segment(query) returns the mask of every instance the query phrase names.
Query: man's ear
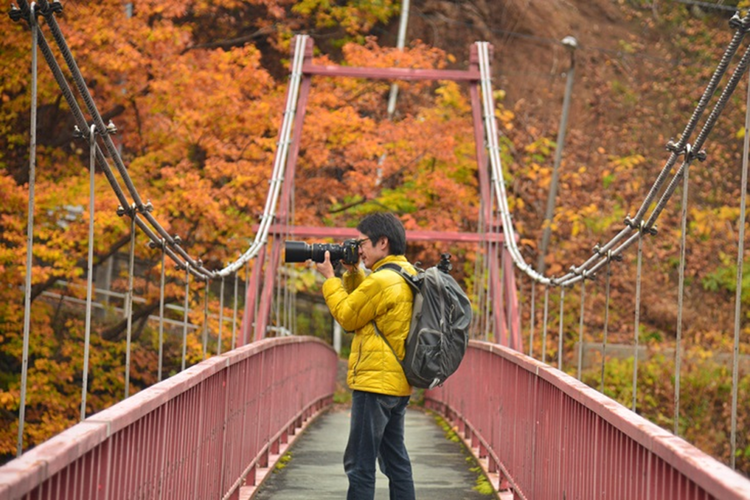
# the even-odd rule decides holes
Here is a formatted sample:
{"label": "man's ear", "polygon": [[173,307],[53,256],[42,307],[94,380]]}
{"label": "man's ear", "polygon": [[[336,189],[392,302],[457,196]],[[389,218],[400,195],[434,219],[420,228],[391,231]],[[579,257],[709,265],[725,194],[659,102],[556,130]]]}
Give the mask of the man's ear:
{"label": "man's ear", "polygon": [[388,255],[390,255],[390,245],[388,237],[384,236],[380,239],[379,243],[382,242],[384,242],[384,247],[383,247]]}

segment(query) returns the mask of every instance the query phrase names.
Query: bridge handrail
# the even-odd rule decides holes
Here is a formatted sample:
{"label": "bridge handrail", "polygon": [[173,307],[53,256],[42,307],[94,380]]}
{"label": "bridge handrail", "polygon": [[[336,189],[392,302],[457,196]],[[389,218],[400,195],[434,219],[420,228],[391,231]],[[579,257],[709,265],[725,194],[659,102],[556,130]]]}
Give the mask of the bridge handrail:
{"label": "bridge handrail", "polygon": [[334,392],[337,357],[332,348],[317,338],[294,336],[262,340],[206,360],[111,407],[91,416],[0,468],[0,500],[27,498],[48,498],[49,492],[58,492],[54,498],[80,499],[161,498],[237,498],[242,483],[255,484],[257,467],[266,467],[269,455],[277,452],[301,424],[330,403]]}
{"label": "bridge handrail", "polygon": [[426,404],[456,423],[461,434],[487,458],[490,472],[498,472],[502,480],[515,494],[514,498],[554,499],[561,498],[639,498],[655,500],[685,498],[691,492],[690,498],[733,500],[750,499],[750,481],[685,441],[640,416],[571,376],[506,347],[479,341],[471,341],[466,357],[458,371],[440,388],[426,392]]}

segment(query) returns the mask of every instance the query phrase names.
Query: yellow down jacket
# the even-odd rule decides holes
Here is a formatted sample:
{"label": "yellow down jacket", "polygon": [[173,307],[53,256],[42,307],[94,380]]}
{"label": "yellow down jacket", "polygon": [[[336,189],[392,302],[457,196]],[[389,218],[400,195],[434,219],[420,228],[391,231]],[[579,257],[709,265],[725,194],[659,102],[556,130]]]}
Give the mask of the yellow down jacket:
{"label": "yellow down jacket", "polygon": [[376,332],[372,324],[373,319],[401,360],[406,352],[404,344],[410,327],[413,295],[409,286],[399,274],[390,270],[375,272],[379,267],[388,262],[396,263],[412,275],[417,273],[404,256],[389,255],[377,262],[367,277],[361,269],[345,273],[342,279],[334,278],[327,279],[323,286],[323,296],[333,316],[344,330],[355,333],[348,362],[348,384],[351,389],[396,396],[406,396],[411,394],[411,388],[398,361],[391,350]]}

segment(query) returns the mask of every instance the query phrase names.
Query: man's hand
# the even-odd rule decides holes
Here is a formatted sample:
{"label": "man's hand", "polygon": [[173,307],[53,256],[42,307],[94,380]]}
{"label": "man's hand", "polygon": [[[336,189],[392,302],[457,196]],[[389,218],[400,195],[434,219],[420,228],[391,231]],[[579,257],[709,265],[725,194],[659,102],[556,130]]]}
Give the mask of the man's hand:
{"label": "man's hand", "polygon": [[332,265],[330,259],[330,252],[326,250],[325,255],[325,260],[321,263],[316,263],[316,267],[319,272],[327,279],[334,277],[335,273]]}

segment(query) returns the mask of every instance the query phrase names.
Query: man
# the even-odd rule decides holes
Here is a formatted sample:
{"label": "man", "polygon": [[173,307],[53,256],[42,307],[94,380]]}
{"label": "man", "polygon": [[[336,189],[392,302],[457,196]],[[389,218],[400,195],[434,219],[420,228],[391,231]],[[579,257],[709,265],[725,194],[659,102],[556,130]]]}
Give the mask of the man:
{"label": "man", "polygon": [[399,358],[403,359],[405,352],[405,341],[409,330],[412,311],[412,291],[402,277],[392,270],[375,271],[387,262],[395,263],[411,274],[417,273],[404,256],[406,243],[405,231],[400,221],[392,213],[374,213],[364,218],[358,225],[359,257],[364,266],[372,271],[368,276],[357,266],[349,266],[341,279],[336,279],[328,251],[323,263],[317,264],[318,270],[327,278],[323,286],[323,295],[334,318],[346,331],[355,332],[348,364],[348,384],[353,392],[349,441],[344,456],[344,468],[349,479],[348,500],[370,500],[374,497],[376,461],[379,461],[381,470],[389,479],[390,500],[413,500],[415,496],[410,460],[404,443],[404,418],[411,391],[401,366],[391,350],[376,330],[374,324],[386,338]]}

